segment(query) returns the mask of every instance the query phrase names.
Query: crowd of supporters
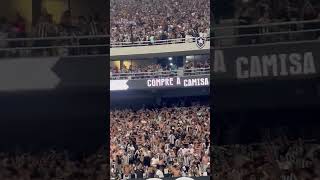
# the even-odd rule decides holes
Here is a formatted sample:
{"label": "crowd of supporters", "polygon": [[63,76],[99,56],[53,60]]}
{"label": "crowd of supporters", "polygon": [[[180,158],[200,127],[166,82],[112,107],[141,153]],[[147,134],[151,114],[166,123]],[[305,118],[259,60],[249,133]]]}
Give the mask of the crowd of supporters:
{"label": "crowd of supporters", "polygon": [[178,106],[149,109],[131,110],[114,110],[110,112],[110,118],[111,122],[110,127],[110,153],[111,177],[114,179],[122,178],[123,179],[135,178],[170,177],[193,176],[208,176],[211,174],[210,167],[210,155],[209,151],[210,145],[210,114],[209,107],[194,104],[191,106],[184,107]]}
{"label": "crowd of supporters", "polygon": [[[26,47],[37,46],[35,47],[62,46],[89,45],[106,44],[108,38],[85,38],[79,39],[78,36],[90,36],[107,35],[107,22],[100,14],[96,13],[93,15],[88,17],[82,16],[76,17],[72,16],[71,11],[68,10],[63,13],[59,22],[53,22],[53,16],[46,11],[43,10],[36,23],[31,27],[31,31],[27,31],[25,18],[18,13],[16,14],[16,21],[10,22],[4,17],[0,17],[0,48],[5,48],[9,47],[13,48],[20,47]],[[102,50],[102,48],[106,49],[108,47],[96,48],[90,48],[86,47],[81,49],[71,48],[49,49],[39,49],[32,52],[32,54],[44,54],[48,55],[53,54],[79,54],[84,53],[95,54]],[[1,57],[8,54],[15,55],[26,55],[31,54],[30,50],[20,51],[1,51]],[[31,41],[23,41],[11,40],[9,41],[3,40],[8,38],[12,39],[19,38],[28,38],[26,37],[34,38],[38,38],[38,39]],[[65,37],[68,36],[74,38],[64,38],[51,40],[49,39],[41,39],[39,38],[57,37]]]}
{"label": "crowd of supporters", "polygon": [[[315,40],[320,38],[320,3],[316,0],[245,0],[232,0],[223,5],[230,9],[230,11],[218,10],[218,18],[216,19],[217,23],[222,23],[224,19],[233,19],[234,25],[250,25],[248,26],[235,29],[239,36],[237,39],[239,44],[256,44],[263,43],[284,42],[302,40]],[[270,23],[275,23],[277,24],[270,25]],[[251,25],[260,25],[258,26],[249,26]],[[300,22],[298,23],[290,23],[291,22]],[[219,45],[218,41],[215,45]],[[303,23],[300,21],[306,21]],[[216,34],[221,34],[220,32]]]}
{"label": "crowd of supporters", "polygon": [[107,33],[107,25],[105,20],[100,14],[96,13],[90,17],[80,16],[76,17],[72,15],[71,11],[68,10],[63,13],[59,22],[54,22],[52,15],[45,10],[43,10],[40,16],[33,26],[32,25],[31,31],[28,32],[26,26],[27,26],[25,18],[18,13],[17,14],[15,20],[12,22],[8,21],[6,17],[0,17],[0,29],[1,33],[7,33],[7,36],[11,38],[34,37],[66,36],[67,35],[71,36],[74,35],[101,35]]}
{"label": "crowd of supporters", "polygon": [[213,168],[214,174],[217,179],[240,180],[272,180],[276,179],[283,180],[320,180],[320,144],[316,141],[308,141],[300,139],[291,141],[285,136],[262,143],[243,145],[232,145],[215,147],[213,148],[214,170]]}
{"label": "crowd of supporters", "polygon": [[197,69],[194,75],[198,74],[202,74],[209,73],[210,63],[209,59],[204,61],[189,61],[185,62],[183,66],[180,67],[174,64],[171,64],[163,65],[155,63],[156,64],[140,65],[130,65],[128,68],[127,66],[123,64],[119,67],[114,66],[110,66],[110,76],[113,78],[123,78],[128,79],[128,75],[131,78],[144,78],[157,77],[162,75],[165,76],[172,76],[176,75],[178,69],[182,69],[184,74],[192,73],[192,69],[193,70]]}
{"label": "crowd of supporters", "polygon": [[[66,152],[58,152],[54,151],[39,153],[0,153],[0,179],[3,180],[55,180],[59,179],[70,180],[103,180],[107,179],[108,175],[107,176],[108,171],[107,160],[105,151],[101,149],[101,151],[95,154],[85,158],[75,158],[70,154]],[[74,160],[76,159],[82,159],[80,160]]]}
{"label": "crowd of supporters", "polygon": [[292,21],[311,20],[315,20],[320,18],[320,4],[318,1],[310,0],[286,0],[282,1],[274,0],[235,0],[235,16],[239,18],[242,23],[253,24],[265,23],[276,22]]}
{"label": "crowd of supporters", "polygon": [[281,34],[270,36],[266,36],[258,38],[254,37],[251,39],[251,43],[254,43],[258,41],[263,42],[273,42],[293,40],[303,40],[310,39],[314,40],[320,37],[320,30],[316,30],[320,28],[320,4],[318,1],[306,0],[289,0],[285,1],[263,0],[258,0],[255,5],[251,2],[243,3],[243,1],[238,4],[240,8],[236,15],[238,17],[240,25],[260,24],[277,23],[295,21],[307,21],[314,20],[315,22],[310,23],[306,23],[299,25],[292,24],[292,25],[273,26],[269,26],[258,28],[245,28],[240,30],[239,34],[256,33],[262,33],[281,32],[279,31],[288,32],[306,30],[313,30],[313,31],[302,33]]}
{"label": "crowd of supporters", "polygon": [[200,0],[196,1],[188,0],[163,0],[159,1],[153,0],[111,0],[110,6],[111,6],[110,12],[111,14],[111,42],[123,42],[146,41],[162,40],[169,39],[184,38],[188,36],[193,37],[202,36],[206,36],[209,34],[210,14],[210,0]]}

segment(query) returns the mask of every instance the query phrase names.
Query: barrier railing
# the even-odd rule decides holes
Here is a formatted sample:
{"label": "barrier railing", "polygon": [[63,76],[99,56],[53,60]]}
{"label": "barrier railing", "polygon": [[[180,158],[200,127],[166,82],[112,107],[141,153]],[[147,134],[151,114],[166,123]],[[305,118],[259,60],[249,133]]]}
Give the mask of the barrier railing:
{"label": "barrier railing", "polygon": [[[109,35],[97,35],[95,36],[75,36],[43,37],[21,38],[6,38],[0,39],[0,57],[17,56],[24,56],[22,57],[31,56],[68,56],[101,55],[108,55],[108,47],[115,48],[128,47],[143,46],[160,45],[171,44],[188,43],[192,43],[196,41],[196,37],[191,37],[175,39],[160,40],[150,41],[128,42],[118,42],[109,44]],[[206,37],[205,40],[210,41],[210,37]]]}
{"label": "barrier railing", "polygon": [[[0,58],[4,57],[55,56],[77,56],[100,55],[108,56],[109,52],[108,48],[116,48],[142,46],[164,45],[169,44],[192,43],[196,41],[196,37],[190,37],[175,39],[149,41],[129,42],[112,42],[109,44],[110,40],[108,35],[86,36],[74,36],[50,37],[40,38],[36,37],[26,38],[5,38],[1,35],[2,39],[0,39]],[[207,41],[211,41],[211,48],[231,47],[235,46],[252,45],[274,43],[287,43],[311,40],[320,40],[320,20],[312,20],[310,21],[299,21],[281,22],[264,24],[244,25],[231,26],[215,27],[211,28],[212,36],[204,38]],[[219,31],[223,31],[228,29],[232,29],[233,34],[219,35]]]}
{"label": "barrier railing", "polygon": [[276,22],[260,24],[244,25],[227,26],[213,27],[210,29],[213,31],[219,30],[232,29],[252,28],[257,27],[266,26],[270,27],[271,26],[277,26],[288,25],[292,25],[297,24],[295,25],[301,24],[299,25],[305,24],[316,23],[320,23],[320,20],[318,19],[314,19],[316,20],[310,20],[296,21],[292,21]]}
{"label": "barrier railing", "polygon": [[19,38],[6,38],[0,39],[0,57],[15,57],[54,56],[70,56],[93,55],[108,55],[108,51],[109,43],[108,45],[109,36],[105,35],[98,35],[94,36],[69,36],[47,37],[41,37]]}
{"label": "barrier railing", "polygon": [[[320,18],[319,20],[299,21],[280,22],[260,24],[247,25],[225,26],[217,27],[213,27],[211,33],[213,34],[210,39],[212,40],[211,45],[215,48],[236,46],[251,45],[261,44],[276,43],[282,43],[287,42],[287,43],[310,40],[320,40]],[[223,33],[227,30],[232,34]]]}
{"label": "barrier railing", "polygon": [[189,76],[206,75],[210,75],[210,68],[193,68],[191,69],[185,69],[171,70],[167,70],[165,71],[161,70],[150,72],[143,72],[123,73],[110,73],[110,76],[111,80],[130,80],[139,79],[158,78],[170,77],[183,76]]}
{"label": "barrier railing", "polygon": [[[128,42],[111,42],[111,48],[128,47],[142,46],[159,45],[174,44],[187,43],[191,43],[195,42],[197,37],[185,37],[187,38],[169,39],[164,40],[146,41]],[[210,37],[205,37],[206,42],[207,41],[210,41]]]}

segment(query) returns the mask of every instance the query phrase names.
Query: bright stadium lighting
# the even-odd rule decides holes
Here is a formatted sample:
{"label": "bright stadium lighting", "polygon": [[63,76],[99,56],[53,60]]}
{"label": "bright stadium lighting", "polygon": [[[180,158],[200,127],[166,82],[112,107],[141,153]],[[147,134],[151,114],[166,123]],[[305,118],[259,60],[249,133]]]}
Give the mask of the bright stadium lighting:
{"label": "bright stadium lighting", "polygon": [[169,57],[168,60],[170,61],[174,58],[171,57]]}
{"label": "bright stadium lighting", "polygon": [[170,63],[170,66],[173,66],[173,63]]}

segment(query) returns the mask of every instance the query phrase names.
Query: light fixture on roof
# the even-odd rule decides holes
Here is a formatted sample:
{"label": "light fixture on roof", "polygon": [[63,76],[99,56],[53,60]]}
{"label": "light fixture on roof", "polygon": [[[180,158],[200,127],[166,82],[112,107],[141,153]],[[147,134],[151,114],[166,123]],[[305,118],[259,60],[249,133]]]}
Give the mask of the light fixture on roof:
{"label": "light fixture on roof", "polygon": [[186,59],[192,59],[194,57],[192,56],[186,56]]}
{"label": "light fixture on roof", "polygon": [[169,57],[168,60],[170,61],[174,58],[171,57]]}

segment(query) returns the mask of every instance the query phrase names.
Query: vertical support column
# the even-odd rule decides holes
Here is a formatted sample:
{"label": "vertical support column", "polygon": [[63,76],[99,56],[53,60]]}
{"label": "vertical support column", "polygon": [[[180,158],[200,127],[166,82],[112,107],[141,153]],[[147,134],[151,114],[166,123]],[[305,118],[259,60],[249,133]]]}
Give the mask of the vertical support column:
{"label": "vertical support column", "polygon": [[71,0],[68,0],[68,10],[71,11]]}
{"label": "vertical support column", "polygon": [[32,24],[33,26],[37,23],[39,18],[41,14],[42,8],[42,0],[32,0]]}
{"label": "vertical support column", "polygon": [[124,61],[122,60],[120,60],[120,70],[121,68],[124,64]]}

